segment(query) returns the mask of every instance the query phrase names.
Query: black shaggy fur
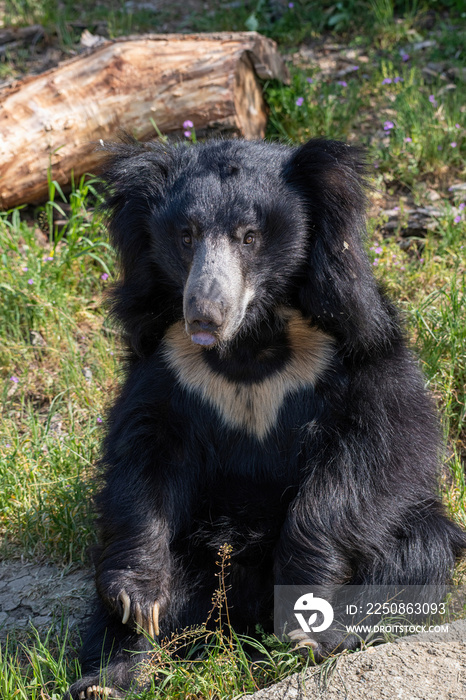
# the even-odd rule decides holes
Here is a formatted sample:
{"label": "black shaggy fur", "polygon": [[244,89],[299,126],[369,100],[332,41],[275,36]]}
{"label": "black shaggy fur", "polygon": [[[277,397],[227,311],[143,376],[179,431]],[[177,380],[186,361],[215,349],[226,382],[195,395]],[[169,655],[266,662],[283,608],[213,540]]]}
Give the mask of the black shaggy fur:
{"label": "black shaggy fur", "polygon": [[[435,492],[439,460],[439,431],[434,410],[415,360],[407,348],[394,307],[378,287],[364,249],[365,210],[364,173],[360,152],[341,143],[314,139],[298,149],[259,142],[215,141],[193,147],[127,143],[113,146],[105,179],[110,233],[122,265],[122,278],[114,293],[114,311],[126,333],[130,349],[126,382],[110,415],[103,460],[105,481],[98,497],[100,543],[95,562],[99,602],[81,653],[84,678],[70,688],[73,699],[97,684],[103,657],[108,665],[105,684],[115,692],[129,688],[134,679],[132,669],[149,643],[135,629],[137,620],[148,620],[155,600],[159,605],[160,638],[206,619],[217,582],[215,561],[220,544],[232,544],[229,603],[232,623],[237,631],[252,631],[256,623],[270,626],[274,584],[445,584],[466,544],[465,535],[447,518]],[[123,625],[122,590],[130,598],[129,620]],[[321,659],[330,650],[321,647],[315,654]]]}

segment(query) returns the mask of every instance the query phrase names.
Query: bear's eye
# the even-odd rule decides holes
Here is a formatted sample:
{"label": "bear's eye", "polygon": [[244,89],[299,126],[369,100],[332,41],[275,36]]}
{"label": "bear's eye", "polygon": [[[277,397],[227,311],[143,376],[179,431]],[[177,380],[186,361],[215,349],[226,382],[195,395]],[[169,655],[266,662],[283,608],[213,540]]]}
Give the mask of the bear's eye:
{"label": "bear's eye", "polygon": [[254,243],[255,239],[253,232],[247,232],[244,237],[243,240],[243,244],[248,245],[250,245]]}
{"label": "bear's eye", "polygon": [[184,233],[182,236],[182,240],[184,245],[187,246],[191,246],[192,244],[192,235],[188,233]]}

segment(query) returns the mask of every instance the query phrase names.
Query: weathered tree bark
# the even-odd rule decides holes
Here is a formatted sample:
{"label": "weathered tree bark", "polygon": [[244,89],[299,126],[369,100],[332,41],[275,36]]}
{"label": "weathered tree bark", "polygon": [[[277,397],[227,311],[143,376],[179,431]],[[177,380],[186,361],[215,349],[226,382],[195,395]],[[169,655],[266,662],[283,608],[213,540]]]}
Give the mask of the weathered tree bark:
{"label": "weathered tree bark", "polygon": [[47,170],[51,165],[53,178],[63,186],[68,185],[73,171],[75,179],[87,172],[98,172],[100,156],[95,147],[100,139],[113,140],[122,128],[143,141],[157,136],[150,118],[164,134],[182,131],[183,121],[192,120],[197,133],[210,130],[234,132],[248,139],[263,137],[266,123],[266,108],[258,78],[277,78],[286,82],[288,78],[287,70],[272,41],[254,32],[194,35],[146,35],[109,42],[85,55],[74,58],[39,76],[26,79],[17,85],[0,92],[0,207],[9,208],[25,202],[37,202],[47,198]]}

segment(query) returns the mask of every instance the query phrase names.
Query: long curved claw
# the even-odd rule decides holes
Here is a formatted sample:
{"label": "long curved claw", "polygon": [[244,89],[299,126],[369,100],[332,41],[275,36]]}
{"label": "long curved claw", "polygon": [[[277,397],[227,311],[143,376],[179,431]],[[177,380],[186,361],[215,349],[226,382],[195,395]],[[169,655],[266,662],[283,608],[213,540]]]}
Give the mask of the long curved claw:
{"label": "long curved claw", "polygon": [[293,630],[289,632],[287,632],[287,636],[292,640],[297,639],[301,640],[306,634],[302,629],[298,628]]}
{"label": "long curved claw", "polygon": [[135,603],[135,620],[138,630],[137,630],[140,634],[140,631],[143,626],[143,620],[142,615],[141,608],[139,603]]}
{"label": "long curved claw", "polygon": [[314,650],[317,650],[319,644],[314,639],[308,636],[306,632],[301,629],[297,629],[287,632],[287,636],[294,642],[297,642],[293,648],[295,650],[306,647],[310,647]]}
{"label": "long curved claw", "polygon": [[99,698],[106,698],[113,693],[113,689],[106,686],[94,685],[87,687],[86,691],[81,691],[79,695],[79,700],[86,700],[86,698],[96,700]]}
{"label": "long curved claw", "polygon": [[154,632],[154,636],[159,636],[159,603],[156,601],[153,606],[152,611],[152,617]]}
{"label": "long curved claw", "polygon": [[[135,622],[139,632],[143,629],[152,637],[159,636],[160,632],[159,627],[159,613],[160,607],[158,602],[156,601],[150,609],[148,615],[143,615],[140,604],[136,602],[134,608],[134,622]],[[131,609],[131,601],[130,597],[124,589],[119,594],[118,599],[121,603],[123,608],[122,617],[122,624],[127,624],[130,619]],[[80,700],[85,700],[85,696],[80,696]]]}
{"label": "long curved claw", "polygon": [[303,640],[297,644],[293,647],[293,650],[297,650],[301,648],[304,648],[309,647],[313,649],[313,651],[316,651],[318,647],[318,643],[315,640],[311,639],[305,639],[307,640]]}
{"label": "long curved claw", "polygon": [[123,605],[123,610],[122,623],[125,624],[128,622],[130,614],[130,608],[131,604],[129,596],[123,588],[119,595],[119,599]]}

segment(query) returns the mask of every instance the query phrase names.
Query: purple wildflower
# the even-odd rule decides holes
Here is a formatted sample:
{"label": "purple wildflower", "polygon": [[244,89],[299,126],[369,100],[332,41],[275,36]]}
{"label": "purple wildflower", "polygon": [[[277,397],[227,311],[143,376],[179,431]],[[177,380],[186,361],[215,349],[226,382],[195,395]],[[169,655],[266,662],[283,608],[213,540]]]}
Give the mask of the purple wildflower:
{"label": "purple wildflower", "polygon": [[294,3],[293,2],[289,2],[288,4],[288,8],[291,9],[295,8],[294,7]]}
{"label": "purple wildflower", "polygon": [[357,71],[359,70],[359,66],[355,65],[353,66],[351,66],[351,68],[353,71]]}
{"label": "purple wildflower", "polygon": [[34,282],[32,278],[28,280],[28,284],[31,285],[34,283]]}
{"label": "purple wildflower", "polygon": [[384,124],[384,131],[389,131],[394,128],[394,123],[390,121],[385,121]]}
{"label": "purple wildflower", "polygon": [[395,77],[393,82],[396,83],[402,82],[405,80],[402,77],[398,76]]}
{"label": "purple wildflower", "polygon": [[451,142],[450,145],[452,148],[456,148],[457,144],[456,142]]}
{"label": "purple wildflower", "polygon": [[105,281],[107,280],[109,276],[108,273],[104,273],[101,275],[101,279]]}
{"label": "purple wildflower", "polygon": [[465,209],[466,205],[464,202],[463,202],[459,204],[459,210],[461,211]]}
{"label": "purple wildflower", "polygon": [[194,126],[192,121],[190,120],[185,120],[187,121],[183,122],[183,128],[186,129],[190,129]]}
{"label": "purple wildflower", "polygon": [[28,272],[28,267],[23,267],[22,270],[26,272],[27,270]]}
{"label": "purple wildflower", "polygon": [[102,419],[99,415],[99,417],[97,417],[97,423],[102,423]]}
{"label": "purple wildflower", "polygon": [[375,259],[373,263],[373,266],[378,266],[379,262],[379,259]]}
{"label": "purple wildflower", "polygon": [[19,381],[19,380],[16,376],[12,376],[11,378],[10,376],[10,381],[12,381],[14,383],[18,383]]}
{"label": "purple wildflower", "polygon": [[343,87],[347,87],[347,82],[345,81],[337,81],[337,84]]}
{"label": "purple wildflower", "polygon": [[405,53],[402,53],[401,56],[403,62],[404,62],[408,61],[410,57],[409,54]]}
{"label": "purple wildflower", "polygon": [[412,142],[412,138],[410,137],[406,137],[404,140],[405,143],[410,143]]}
{"label": "purple wildflower", "polygon": [[390,84],[392,83],[392,79],[390,78],[384,78],[382,82],[382,85],[386,84]]}
{"label": "purple wildflower", "polygon": [[186,138],[190,138],[191,136],[191,131],[187,130],[188,131],[184,131],[184,135]]}
{"label": "purple wildflower", "polygon": [[309,77],[308,76],[307,81],[310,85],[311,84],[315,81],[312,80],[314,79]]}
{"label": "purple wildflower", "polygon": [[304,98],[302,97],[298,97],[296,100],[296,104],[298,107],[302,106],[303,102],[304,102]]}
{"label": "purple wildflower", "polygon": [[430,101],[432,105],[435,106],[437,105],[437,102],[434,95],[433,94],[429,96],[429,103]]}
{"label": "purple wildflower", "polygon": [[458,122],[457,124],[456,122],[455,127],[459,129],[460,128],[460,124]]}
{"label": "purple wildflower", "polygon": [[462,216],[458,215],[454,218],[454,222],[455,224],[460,222],[461,221],[461,217]]}
{"label": "purple wildflower", "polygon": [[374,249],[375,253],[379,254],[379,255],[383,253],[383,248],[379,246],[378,246]]}

